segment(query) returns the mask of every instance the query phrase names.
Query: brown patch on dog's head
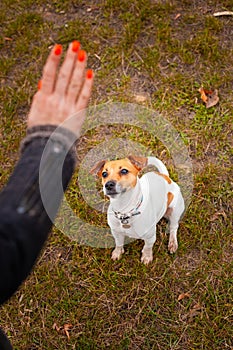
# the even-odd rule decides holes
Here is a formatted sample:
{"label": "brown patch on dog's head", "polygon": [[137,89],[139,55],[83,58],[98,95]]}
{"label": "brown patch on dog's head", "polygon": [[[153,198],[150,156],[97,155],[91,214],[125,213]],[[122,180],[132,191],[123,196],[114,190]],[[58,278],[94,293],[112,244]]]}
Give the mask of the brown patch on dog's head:
{"label": "brown patch on dog's head", "polygon": [[97,176],[102,178],[102,183],[104,186],[107,182],[112,181],[119,185],[122,189],[122,191],[126,191],[135,186],[137,182],[137,177],[138,173],[146,162],[139,158],[141,157],[133,157],[129,156],[131,157],[118,160],[107,161],[103,160],[98,162],[91,170],[91,174],[96,174]]}
{"label": "brown patch on dog's head", "polygon": [[121,188],[123,192],[127,191],[135,186],[137,182],[137,176],[140,170],[144,168],[147,164],[147,157],[142,157],[130,156],[124,159],[107,161],[106,160],[102,160],[96,163],[90,171],[90,173],[102,178],[102,182],[103,186],[109,182],[113,182],[118,185],[118,188]]}
{"label": "brown patch on dog's head", "polygon": [[130,188],[135,186],[137,181],[137,175],[139,171],[131,162],[128,158],[117,160],[106,162],[104,165],[102,169],[102,182],[103,184],[107,182],[108,181],[115,181],[116,183],[120,183],[122,187],[126,188]]}

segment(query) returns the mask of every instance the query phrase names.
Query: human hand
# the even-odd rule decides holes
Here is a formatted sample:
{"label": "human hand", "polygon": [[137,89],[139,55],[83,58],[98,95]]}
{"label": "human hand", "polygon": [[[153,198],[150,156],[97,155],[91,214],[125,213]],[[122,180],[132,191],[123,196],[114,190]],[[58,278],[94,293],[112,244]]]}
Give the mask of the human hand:
{"label": "human hand", "polygon": [[59,125],[67,128],[79,136],[81,127],[85,118],[85,108],[87,107],[91,93],[94,75],[91,69],[86,70],[87,56],[86,52],[80,49],[80,45],[78,41],[73,41],[69,46],[63,62],[60,68],[59,67],[62,51],[62,46],[58,44],[54,46],[44,66],[42,77],[38,85],[38,90],[34,96],[28,117],[27,124],[30,127],[41,125]]}

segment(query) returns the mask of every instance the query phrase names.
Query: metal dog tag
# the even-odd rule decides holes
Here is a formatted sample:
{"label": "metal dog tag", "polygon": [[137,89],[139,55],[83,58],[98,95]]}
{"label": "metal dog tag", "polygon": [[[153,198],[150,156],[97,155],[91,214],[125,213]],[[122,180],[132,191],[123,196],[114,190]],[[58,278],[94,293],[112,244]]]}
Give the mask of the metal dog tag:
{"label": "metal dog tag", "polygon": [[129,229],[131,226],[132,225],[126,224],[122,224],[122,227],[126,229]]}

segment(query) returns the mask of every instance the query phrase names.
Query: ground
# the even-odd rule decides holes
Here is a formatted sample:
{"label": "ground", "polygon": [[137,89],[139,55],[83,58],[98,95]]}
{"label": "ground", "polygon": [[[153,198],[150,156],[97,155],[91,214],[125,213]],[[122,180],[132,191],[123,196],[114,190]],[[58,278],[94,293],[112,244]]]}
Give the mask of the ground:
{"label": "ground", "polygon": [[[154,250],[154,262],[147,268],[140,263],[141,240],[127,245],[124,257],[118,262],[111,262],[111,249],[89,247],[71,240],[55,227],[31,275],[9,302],[1,307],[0,324],[7,333],[16,350],[67,349],[148,349],[197,350],[202,349],[233,350],[233,299],[232,260],[233,252],[232,229],[232,153],[233,15],[213,16],[218,11],[233,11],[232,0],[193,1],[189,0],[78,1],[64,0],[39,1],[25,0],[2,0],[0,6],[0,48],[1,110],[0,131],[1,139],[0,160],[1,164],[0,177],[1,187],[5,184],[19,156],[19,144],[25,134],[27,112],[49,50],[54,43],[61,43],[65,48],[72,39],[79,39],[89,56],[88,65],[95,70],[95,86],[90,105],[97,105],[104,102],[136,103],[159,112],[178,130],[191,158],[193,167],[193,188],[191,201],[179,228],[179,248],[174,256],[168,254],[167,247],[166,223],[162,221],[158,227],[158,235]],[[94,147],[113,136],[136,141],[164,160],[174,178],[177,178],[177,170],[173,163],[169,150],[149,132],[130,125],[100,126],[86,133],[81,139],[78,149],[80,161]],[[67,199],[78,216],[92,224],[106,224],[106,216],[88,206],[77,188],[78,168],[68,190]],[[201,86],[208,90],[219,90],[219,104],[207,109],[198,91]]]}

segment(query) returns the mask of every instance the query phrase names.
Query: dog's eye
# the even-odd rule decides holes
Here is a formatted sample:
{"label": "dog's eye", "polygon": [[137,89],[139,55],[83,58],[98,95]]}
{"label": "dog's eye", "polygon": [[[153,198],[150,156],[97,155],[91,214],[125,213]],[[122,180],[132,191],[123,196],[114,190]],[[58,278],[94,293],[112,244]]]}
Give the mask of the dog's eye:
{"label": "dog's eye", "polygon": [[102,177],[105,178],[109,175],[108,174],[105,170],[103,173],[102,171]]}
{"label": "dog's eye", "polygon": [[124,175],[128,173],[129,171],[126,169],[121,169],[120,173]]}

